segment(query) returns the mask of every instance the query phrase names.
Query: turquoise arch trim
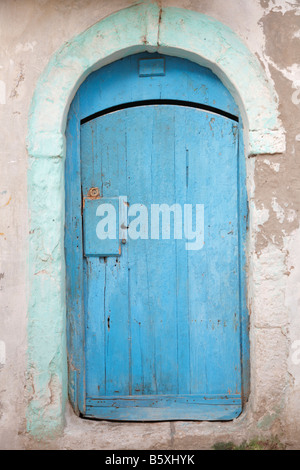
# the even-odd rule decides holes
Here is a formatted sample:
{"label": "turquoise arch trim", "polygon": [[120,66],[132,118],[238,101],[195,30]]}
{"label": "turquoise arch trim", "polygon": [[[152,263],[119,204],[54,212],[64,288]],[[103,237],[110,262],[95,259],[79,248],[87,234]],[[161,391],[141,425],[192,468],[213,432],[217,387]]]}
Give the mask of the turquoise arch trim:
{"label": "turquoise arch trim", "polygon": [[31,104],[27,144],[29,156],[28,183],[29,227],[29,291],[28,314],[28,355],[27,388],[29,396],[27,411],[27,429],[33,436],[42,437],[54,436],[63,430],[67,390],[66,328],[64,236],[64,180],[65,134],[66,119],[70,104],[79,86],[91,72],[120,58],[143,51],[158,52],[185,58],[211,69],[222,81],[232,94],[239,106],[245,127],[246,149],[247,154],[282,153],[285,149],[285,136],[279,117],[276,95],[257,60],[235,34],[220,22],[199,13],[176,8],[160,8],[155,4],[144,3],[120,11],[102,20],[61,47],[54,55],[38,81]]}

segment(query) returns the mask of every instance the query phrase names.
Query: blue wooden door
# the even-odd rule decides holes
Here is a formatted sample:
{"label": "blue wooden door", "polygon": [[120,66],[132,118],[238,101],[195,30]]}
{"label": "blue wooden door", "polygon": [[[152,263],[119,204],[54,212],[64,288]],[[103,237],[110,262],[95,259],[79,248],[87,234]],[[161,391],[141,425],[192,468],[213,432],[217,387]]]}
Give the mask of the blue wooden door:
{"label": "blue wooden door", "polygon": [[82,298],[84,351],[84,386],[78,390],[79,412],[88,417],[123,420],[231,420],[242,412],[242,345],[241,296],[243,277],[241,264],[243,237],[241,219],[245,219],[245,190],[240,188],[241,174],[238,124],[236,120],[189,105],[149,102],[120,107],[82,121],[80,127],[80,162],[77,171],[80,175],[82,199]]}

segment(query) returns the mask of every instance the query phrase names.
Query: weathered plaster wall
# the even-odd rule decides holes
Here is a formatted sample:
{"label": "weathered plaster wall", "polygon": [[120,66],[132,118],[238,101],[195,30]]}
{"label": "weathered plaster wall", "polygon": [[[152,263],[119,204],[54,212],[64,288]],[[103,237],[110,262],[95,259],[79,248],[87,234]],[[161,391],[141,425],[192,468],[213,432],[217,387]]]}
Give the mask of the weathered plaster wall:
{"label": "weathered plaster wall", "polygon": [[[231,28],[258,58],[276,91],[283,125],[287,132],[287,148],[284,154],[259,156],[248,163],[248,180],[252,225],[257,228],[251,234],[249,265],[249,304],[251,315],[252,386],[250,403],[246,414],[237,422],[223,425],[202,423],[194,425],[181,423],[152,425],[139,424],[130,426],[123,424],[81,422],[68,409],[66,433],[49,445],[53,447],[154,448],[171,447],[192,448],[208,446],[215,440],[225,439],[236,440],[260,433],[283,433],[291,444],[300,441],[300,239],[299,219],[300,193],[300,165],[298,156],[300,151],[300,5],[299,1],[267,0],[228,0],[225,8],[223,0],[164,0],[159,5],[186,8],[210,15]],[[121,0],[67,0],[63,2],[56,0],[0,0],[1,37],[0,80],[0,96],[2,140],[1,150],[0,223],[0,448],[22,447],[34,444],[26,434],[25,418],[26,406],[35,391],[28,386],[25,393],[26,375],[28,276],[27,167],[28,163],[25,143],[30,102],[38,79],[54,52],[66,42],[109,14],[140,2]],[[51,405],[56,388],[52,382],[45,406]]]}

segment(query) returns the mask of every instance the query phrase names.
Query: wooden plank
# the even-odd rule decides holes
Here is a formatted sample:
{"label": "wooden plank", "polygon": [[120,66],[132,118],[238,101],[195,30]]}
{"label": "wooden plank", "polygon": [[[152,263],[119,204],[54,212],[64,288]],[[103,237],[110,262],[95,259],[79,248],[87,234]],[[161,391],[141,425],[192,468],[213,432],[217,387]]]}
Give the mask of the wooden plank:
{"label": "wooden plank", "polygon": [[[232,360],[235,368],[240,346],[238,333],[234,336],[231,326],[234,314],[238,309],[238,275],[234,273],[238,264],[236,248],[238,243],[236,237],[238,232],[236,224],[237,212],[236,186],[234,182],[237,174],[236,165],[237,152],[232,134],[232,122],[219,117],[203,113],[197,121],[190,118],[190,129],[191,147],[189,153],[190,176],[188,197],[202,201],[205,207],[205,244],[203,250],[189,253],[189,271],[190,287],[195,286],[190,291],[191,333],[192,369],[192,393],[201,385],[197,382],[205,377],[204,391],[214,393],[233,388],[232,394],[236,387],[237,375],[231,374]],[[195,153],[197,140],[199,151]],[[235,354],[230,353],[230,347],[234,350]]]}
{"label": "wooden plank", "polygon": [[107,420],[126,421],[148,421],[150,422],[157,421],[227,421],[235,419],[241,414],[242,408],[240,405],[225,406],[223,405],[199,405],[197,410],[184,406],[175,410],[169,404],[168,403],[165,408],[156,408],[152,407],[138,408],[133,407],[129,408],[113,407],[104,408],[88,407],[85,416],[90,418]]}
{"label": "wooden plank", "polygon": [[[176,266],[176,260],[175,243],[173,239],[163,241],[162,226],[161,220],[158,240],[148,240],[148,244],[151,245],[151,256],[149,260],[149,295],[152,300],[155,339],[157,394],[177,393],[177,376],[178,372],[177,355],[177,332],[176,309],[176,280],[175,276]],[[174,169],[174,115],[172,107],[153,106],[152,111],[152,164],[151,172],[152,184],[152,204],[164,204],[172,205],[175,201],[174,184],[175,180]],[[151,234],[153,227],[153,220],[151,220]]]}
{"label": "wooden plank", "polygon": [[[212,71],[193,62],[180,58],[144,52],[144,53],[134,55],[112,63],[89,75],[80,88],[79,95],[80,102],[79,119],[83,119],[93,114],[111,107],[142,100],[161,99],[174,99],[193,102],[213,107],[238,116],[239,114],[238,108],[231,95],[218,78]],[[165,75],[144,77],[139,77],[139,60],[161,58],[165,59]]]}
{"label": "wooden plank", "polygon": [[85,347],[86,369],[86,391],[87,395],[106,395],[106,358],[105,354],[106,346],[106,336],[107,322],[105,309],[103,307],[105,304],[105,288],[106,270],[107,264],[104,258],[97,258],[91,257],[86,259],[84,266],[85,270],[85,313],[86,343]]}
{"label": "wooden plank", "polygon": [[142,396],[138,395],[126,396],[108,396],[102,399],[89,396],[87,396],[87,405],[92,406],[112,406],[111,403],[123,403],[123,406],[130,407],[132,402],[136,406],[143,406],[147,403],[155,404],[156,407],[163,406],[168,402],[173,403],[183,404],[187,403],[192,405],[203,404],[213,404],[236,405],[241,403],[241,399],[240,395],[200,395],[181,394],[179,395],[160,395],[159,397],[156,395],[150,395]]}

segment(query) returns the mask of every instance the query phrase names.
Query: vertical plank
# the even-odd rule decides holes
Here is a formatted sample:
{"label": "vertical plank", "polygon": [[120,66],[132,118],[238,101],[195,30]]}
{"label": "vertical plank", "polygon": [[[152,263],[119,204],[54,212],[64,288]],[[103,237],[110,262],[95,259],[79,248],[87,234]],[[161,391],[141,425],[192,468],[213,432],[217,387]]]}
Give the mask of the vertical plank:
{"label": "vertical plank", "polygon": [[86,360],[86,392],[87,396],[106,395],[106,363],[105,359],[106,341],[106,319],[104,306],[105,304],[105,288],[106,264],[103,258],[90,257],[86,259],[84,264],[85,286],[84,293],[85,291],[86,346],[85,350]]}
{"label": "vertical plank", "polygon": [[[174,240],[174,221],[170,221],[171,239],[163,241],[161,229],[158,240],[128,240],[119,259],[105,259],[105,276],[90,263],[91,277],[87,291],[97,289],[97,283],[105,283],[103,294],[91,294],[86,310],[95,309],[95,302],[103,302],[104,318],[104,334],[99,333],[99,344],[105,343],[106,394],[177,394],[184,393],[201,394],[240,393],[240,370],[239,277],[238,261],[239,243],[237,176],[237,140],[232,122],[224,118],[188,108],[169,106],[150,106],[117,112],[100,118],[89,128],[93,145],[87,146],[86,164],[83,168],[83,186],[87,178],[95,184],[101,179],[103,196],[115,196],[121,189],[131,205],[137,203],[145,204],[151,211],[151,204],[180,204],[183,209],[186,204],[205,204],[205,247],[198,251],[186,251],[186,240]],[[145,135],[145,125],[152,130]],[[99,367],[99,384],[103,368]],[[221,164],[222,174],[218,171]]]}

